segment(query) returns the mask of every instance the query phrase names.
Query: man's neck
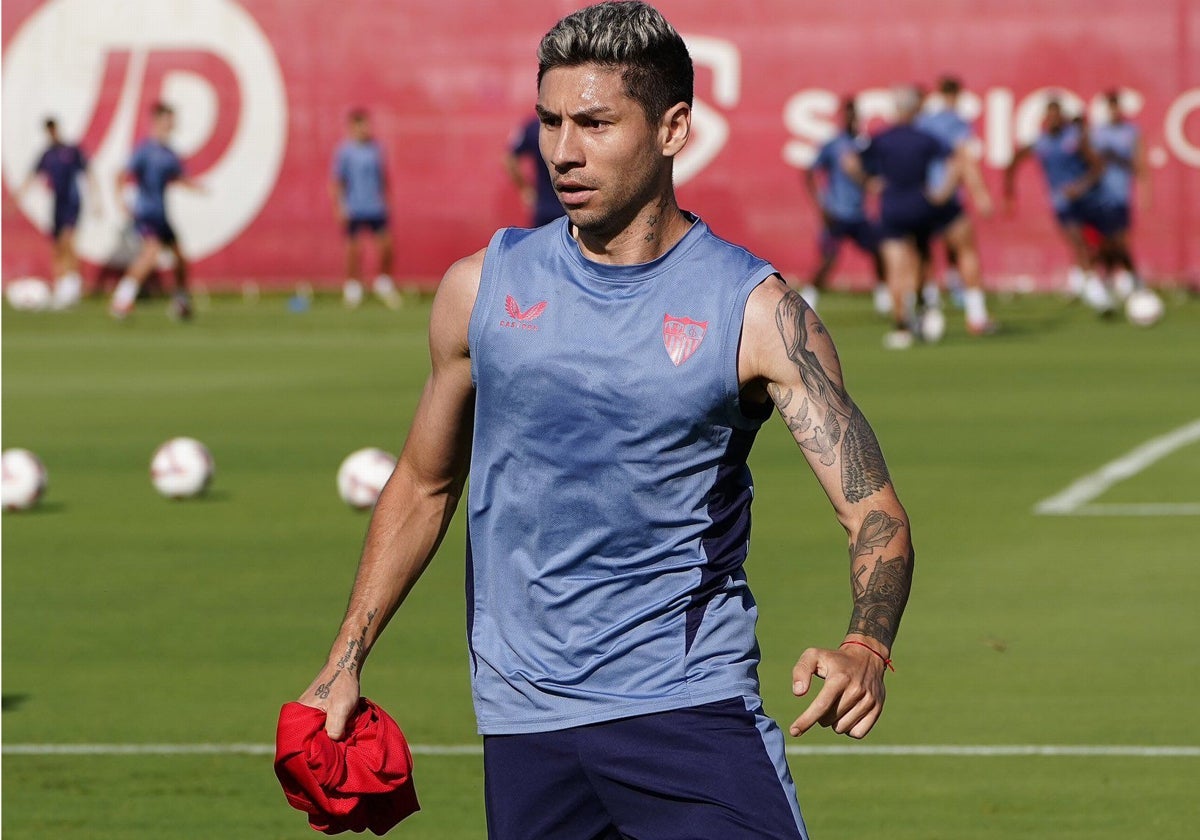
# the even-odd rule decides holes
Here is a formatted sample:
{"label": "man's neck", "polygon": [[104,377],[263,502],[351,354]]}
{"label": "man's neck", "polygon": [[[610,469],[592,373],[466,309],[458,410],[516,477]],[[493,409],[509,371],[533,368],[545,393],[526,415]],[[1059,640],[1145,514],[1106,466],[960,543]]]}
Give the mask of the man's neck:
{"label": "man's neck", "polygon": [[572,226],[571,231],[584,257],[596,262],[620,265],[634,265],[650,262],[664,254],[680,241],[692,226],[693,220],[680,211],[672,190],[662,194],[657,201],[642,208],[628,225],[613,235],[597,234],[584,231]]}

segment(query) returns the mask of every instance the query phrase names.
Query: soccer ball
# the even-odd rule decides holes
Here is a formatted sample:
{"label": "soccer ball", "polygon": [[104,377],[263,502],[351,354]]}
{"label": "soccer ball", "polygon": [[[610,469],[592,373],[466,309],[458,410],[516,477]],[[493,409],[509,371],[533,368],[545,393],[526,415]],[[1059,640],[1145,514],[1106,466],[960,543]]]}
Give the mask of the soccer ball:
{"label": "soccer ball", "polygon": [[357,450],[343,460],[337,472],[337,487],[339,495],[346,504],[357,509],[367,509],[373,507],[396,465],[397,461],[396,457],[378,448],[369,447]]}
{"label": "soccer ball", "polygon": [[48,477],[45,467],[35,454],[25,449],[14,448],[4,451],[0,457],[0,473],[2,473],[2,486],[0,486],[3,508],[10,511],[27,510],[37,505],[46,490]]}
{"label": "soccer ball", "polygon": [[11,281],[5,288],[5,295],[10,305],[16,310],[35,311],[42,311],[50,308],[53,301],[53,294],[50,286],[44,279],[33,277],[25,277]]}
{"label": "soccer ball", "polygon": [[1128,320],[1137,326],[1148,327],[1157,323],[1164,316],[1164,306],[1162,301],[1155,292],[1149,289],[1140,289],[1130,294],[1125,303],[1125,313]]}
{"label": "soccer ball", "polygon": [[208,449],[197,440],[186,437],[177,437],[166,441],[155,450],[150,465],[151,480],[156,490],[166,498],[180,499],[198,496],[206,490],[214,475],[214,461]]}

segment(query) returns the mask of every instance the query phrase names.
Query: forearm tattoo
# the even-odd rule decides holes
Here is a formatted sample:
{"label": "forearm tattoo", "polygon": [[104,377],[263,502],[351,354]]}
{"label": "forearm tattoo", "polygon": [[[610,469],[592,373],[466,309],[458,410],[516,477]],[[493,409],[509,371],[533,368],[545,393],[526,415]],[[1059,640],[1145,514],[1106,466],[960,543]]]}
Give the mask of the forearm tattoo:
{"label": "forearm tattoo", "polygon": [[832,466],[840,460],[841,488],[846,501],[856,504],[890,484],[890,476],[875,434],[861,412],[848,395],[840,378],[835,350],[829,344],[835,365],[828,371],[810,344],[829,340],[822,324],[797,292],[789,290],[779,302],[776,312],[777,326],[788,357],[797,367],[805,393],[800,405],[788,413],[795,398],[792,390],[769,384],[767,390],[801,448],[815,454],[823,465]]}
{"label": "forearm tattoo", "polygon": [[[881,510],[872,510],[864,520],[851,547],[851,579],[854,604],[848,632],[876,639],[891,648],[910,592],[913,564],[913,552],[905,523]],[[889,554],[895,555],[885,560]]]}
{"label": "forearm tattoo", "polygon": [[330,694],[332,686],[344,671],[353,674],[360,669],[365,656],[366,646],[366,635],[377,613],[377,609],[373,609],[368,613],[366,622],[362,627],[358,637],[350,640],[345,651],[335,665],[335,671],[331,677],[315,689],[315,695],[321,699],[326,699]]}

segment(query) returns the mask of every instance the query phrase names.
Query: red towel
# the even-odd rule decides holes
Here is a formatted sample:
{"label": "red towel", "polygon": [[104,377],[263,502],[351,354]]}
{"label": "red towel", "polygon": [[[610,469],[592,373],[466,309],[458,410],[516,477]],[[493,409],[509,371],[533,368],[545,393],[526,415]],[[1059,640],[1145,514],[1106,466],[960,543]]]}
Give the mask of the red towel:
{"label": "red towel", "polygon": [[308,814],[311,828],[329,834],[370,829],[375,835],[383,835],[408,815],[420,810],[412,778],[412,758],[406,739],[396,722],[377,705],[363,697],[347,724],[347,732],[342,741],[332,741],[324,731],[325,711],[292,701],[282,707],[277,728],[275,770],[290,805]]}

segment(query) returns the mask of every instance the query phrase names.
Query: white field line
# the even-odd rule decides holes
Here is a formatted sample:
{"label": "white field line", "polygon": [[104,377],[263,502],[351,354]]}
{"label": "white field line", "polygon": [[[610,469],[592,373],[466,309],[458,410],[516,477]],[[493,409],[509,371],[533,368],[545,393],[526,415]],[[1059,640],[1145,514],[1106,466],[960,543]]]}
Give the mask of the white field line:
{"label": "white field line", "polygon": [[1164,435],[1151,439],[1123,456],[1104,465],[1100,469],[1081,478],[1059,493],[1038,503],[1033,510],[1038,515],[1193,515],[1200,511],[1200,505],[1153,504],[1149,505],[1092,505],[1088,504],[1117,483],[1133,476],[1178,449],[1200,440],[1200,419]]}
{"label": "white field line", "polygon": [[[1200,758],[1200,746],[1082,745],[871,745],[787,746],[786,753],[795,756],[935,756],[968,757],[1044,756],[1051,757],[1145,757],[1152,758],[1175,757]],[[94,743],[90,744],[44,744],[3,744],[3,755],[63,755],[72,756],[105,755],[274,755],[274,745],[245,743],[147,744]],[[482,756],[482,744],[442,745],[416,745],[410,746],[412,754],[436,756]]]}

